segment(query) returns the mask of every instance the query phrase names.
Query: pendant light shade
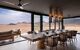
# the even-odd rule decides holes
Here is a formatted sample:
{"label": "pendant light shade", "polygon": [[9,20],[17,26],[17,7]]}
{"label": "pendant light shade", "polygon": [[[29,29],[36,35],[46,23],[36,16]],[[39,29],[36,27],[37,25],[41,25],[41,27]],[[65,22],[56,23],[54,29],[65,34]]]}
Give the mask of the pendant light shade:
{"label": "pendant light shade", "polygon": [[50,6],[49,11],[49,17],[50,17],[54,16],[52,14],[52,8],[54,7]]}
{"label": "pendant light shade", "polygon": [[60,8],[58,12],[58,16],[61,20],[63,17],[63,12]]}
{"label": "pendant light shade", "polygon": [[56,17],[57,19],[58,15],[58,8],[55,8],[53,12],[53,17]]}
{"label": "pendant light shade", "polygon": [[57,7],[53,8],[54,7],[50,6],[49,11],[49,17],[57,18],[58,19],[62,19],[64,17],[63,14],[63,10],[61,8]]}
{"label": "pendant light shade", "polygon": [[53,17],[57,18],[61,18],[62,20],[63,16],[63,12],[62,9],[58,8],[55,8],[53,12]]}

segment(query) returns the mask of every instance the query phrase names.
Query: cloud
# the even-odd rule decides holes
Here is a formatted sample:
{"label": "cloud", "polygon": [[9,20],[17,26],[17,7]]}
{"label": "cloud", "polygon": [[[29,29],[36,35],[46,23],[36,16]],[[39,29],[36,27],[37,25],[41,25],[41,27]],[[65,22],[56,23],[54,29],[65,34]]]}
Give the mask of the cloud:
{"label": "cloud", "polygon": [[0,7],[1,12],[0,10],[1,14],[0,12],[0,23],[8,23],[12,22],[10,23],[14,22],[13,23],[22,21],[26,21],[29,22],[27,21],[31,22],[31,14],[30,13],[26,13],[17,11],[5,9],[1,9]]}

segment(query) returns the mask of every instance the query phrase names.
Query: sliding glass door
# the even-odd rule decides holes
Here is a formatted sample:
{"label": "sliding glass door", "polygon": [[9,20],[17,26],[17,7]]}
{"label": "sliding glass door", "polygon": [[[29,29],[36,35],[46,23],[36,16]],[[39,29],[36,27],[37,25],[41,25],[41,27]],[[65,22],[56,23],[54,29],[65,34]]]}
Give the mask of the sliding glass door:
{"label": "sliding glass door", "polygon": [[37,32],[41,31],[40,30],[40,15],[38,15],[34,14],[34,30]]}
{"label": "sliding glass door", "polygon": [[22,33],[24,33],[30,31],[31,31],[31,13],[24,12],[12,10],[8,9],[0,8],[0,32],[3,31],[15,30],[20,29]]}
{"label": "sliding glass door", "polygon": [[47,16],[43,16],[43,30],[49,30],[49,17]]}

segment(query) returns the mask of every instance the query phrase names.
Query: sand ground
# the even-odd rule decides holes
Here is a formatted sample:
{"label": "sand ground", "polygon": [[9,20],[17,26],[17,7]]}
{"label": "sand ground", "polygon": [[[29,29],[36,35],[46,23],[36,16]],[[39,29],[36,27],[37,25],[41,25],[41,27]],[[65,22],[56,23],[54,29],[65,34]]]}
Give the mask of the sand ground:
{"label": "sand ground", "polygon": [[[24,33],[30,31],[31,31],[31,24],[20,24],[12,25],[4,24],[0,24],[0,32],[11,30],[13,30],[20,29],[22,33]],[[80,32],[80,25],[71,25],[67,24],[66,26],[65,24],[65,29],[68,30],[78,30],[76,31]],[[47,25],[43,25],[43,28],[44,30],[49,28],[48,25],[47,23]],[[40,27],[36,26],[38,27],[35,26],[36,31],[40,31],[39,30]],[[52,25],[52,28],[54,28],[54,25]],[[57,28],[58,30],[58,27]]]}

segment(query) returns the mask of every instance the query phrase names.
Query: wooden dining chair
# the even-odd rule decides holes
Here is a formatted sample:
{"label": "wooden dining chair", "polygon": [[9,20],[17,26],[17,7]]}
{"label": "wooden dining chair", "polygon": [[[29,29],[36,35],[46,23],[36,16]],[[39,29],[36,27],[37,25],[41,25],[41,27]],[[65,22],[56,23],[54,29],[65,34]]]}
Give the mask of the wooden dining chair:
{"label": "wooden dining chair", "polygon": [[72,33],[73,39],[74,41],[77,40],[76,35],[77,35],[77,31],[73,30]]}
{"label": "wooden dining chair", "polygon": [[[26,33],[31,34],[38,34],[34,31],[29,31]],[[32,42],[30,41],[28,41],[30,44],[31,46]],[[35,41],[34,43],[36,43]]]}
{"label": "wooden dining chair", "polygon": [[66,46],[67,48],[67,38],[66,33],[60,33],[59,36],[58,41],[60,41],[60,45],[62,45],[64,49],[65,50],[64,46],[65,47]]}
{"label": "wooden dining chair", "polygon": [[70,44],[73,43],[73,36],[72,31],[69,31],[66,33],[67,39],[70,43]]}
{"label": "wooden dining chair", "polygon": [[53,37],[49,37],[46,42],[46,45],[50,47],[50,50],[53,50],[53,47],[56,47],[56,50],[57,50],[58,39],[54,37],[52,38]]}

